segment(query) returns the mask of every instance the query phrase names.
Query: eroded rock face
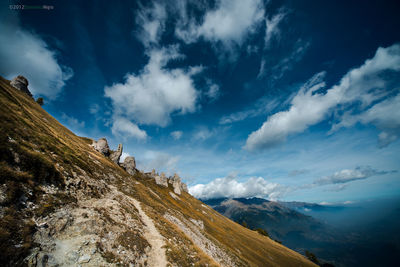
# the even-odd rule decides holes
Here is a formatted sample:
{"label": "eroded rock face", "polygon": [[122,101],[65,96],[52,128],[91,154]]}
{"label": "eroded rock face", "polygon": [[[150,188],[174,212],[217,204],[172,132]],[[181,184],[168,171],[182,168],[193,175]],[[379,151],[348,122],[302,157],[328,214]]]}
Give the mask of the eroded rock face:
{"label": "eroded rock face", "polygon": [[172,182],[173,189],[175,194],[176,194],[180,195],[181,193],[181,180],[179,176],[175,173],[173,177],[170,179]]}
{"label": "eroded rock face", "polygon": [[113,154],[110,155],[110,159],[116,164],[118,164],[121,156],[122,154],[123,147],[122,144],[119,144],[117,150],[111,153]]}
{"label": "eroded rock face", "polygon": [[107,140],[105,139],[107,138],[101,138],[97,141],[94,141],[92,145],[94,148],[96,150],[106,156],[108,156],[110,152]]}
{"label": "eroded rock face", "polygon": [[28,88],[29,81],[28,83],[28,81],[24,76],[20,75],[11,80],[10,85],[23,92],[27,94],[31,97],[32,97],[32,95]]}
{"label": "eroded rock face", "polygon": [[189,193],[188,190],[188,188],[186,184],[185,183],[181,183],[181,187],[184,192]]}
{"label": "eroded rock face", "polygon": [[156,175],[154,177],[156,184],[166,187],[168,187],[168,180],[166,176],[165,177],[165,173],[161,173],[161,175],[160,176]]}
{"label": "eroded rock face", "polygon": [[136,172],[136,167],[135,158],[130,156],[129,156],[127,157],[126,157],[123,164],[122,165],[127,172],[132,175],[134,175]]}

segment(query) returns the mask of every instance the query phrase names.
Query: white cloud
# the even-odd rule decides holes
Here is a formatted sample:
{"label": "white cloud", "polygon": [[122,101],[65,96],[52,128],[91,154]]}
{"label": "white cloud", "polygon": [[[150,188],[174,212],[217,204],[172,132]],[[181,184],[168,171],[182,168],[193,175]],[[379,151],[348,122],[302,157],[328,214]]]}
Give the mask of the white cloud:
{"label": "white cloud", "polygon": [[208,80],[207,83],[208,89],[206,93],[206,96],[212,101],[214,101],[219,98],[220,94],[220,87],[216,84],[211,82],[211,80]]}
{"label": "white cloud", "polygon": [[340,122],[332,127],[332,131],[336,131],[341,127],[348,127],[353,125],[358,122],[365,124],[372,123],[381,130],[381,132],[378,137],[379,137],[379,146],[384,147],[395,141],[399,138],[400,134],[400,94],[395,96],[387,99],[374,105],[368,109],[364,112],[358,115],[352,115],[348,113],[344,116]]}
{"label": "white cloud", "polygon": [[125,152],[122,152],[120,159],[119,163],[120,162],[124,162],[125,158],[129,156],[130,156],[130,154]]}
{"label": "white cloud", "polygon": [[174,131],[170,133],[172,137],[176,140],[178,140],[182,137],[183,133],[182,131]]}
{"label": "white cloud", "polygon": [[140,129],[138,126],[127,119],[119,117],[113,119],[112,132],[113,134],[117,136],[121,136],[126,138],[131,137],[139,139],[144,140],[148,137],[145,131]]}
{"label": "white cloud", "polygon": [[306,83],[292,100],[289,110],[276,113],[269,117],[263,124],[261,128],[250,134],[246,142],[245,148],[248,150],[259,150],[269,148],[285,141],[288,135],[302,132],[310,126],[318,123],[325,119],[336,108],[345,108],[356,102],[360,104],[361,108],[366,107],[373,102],[381,99],[386,93],[392,91],[385,87],[388,83],[382,72],[392,71],[396,72],[400,70],[400,45],[394,45],[387,48],[379,48],[373,58],[366,60],[364,64],[358,68],[350,70],[340,81],[337,85],[333,86],[324,93],[318,91],[326,86],[323,81],[324,73],[318,73]]}
{"label": "white cloud", "polygon": [[179,59],[183,57],[178,51],[178,46],[172,46],[165,48],[151,50],[148,54],[150,58],[148,63],[140,73],[136,74],[126,74],[124,83],[120,83],[105,87],[105,95],[112,100],[115,115],[119,116],[123,116],[133,120],[140,124],[149,124],[158,125],[163,127],[169,124],[171,120],[171,114],[183,114],[195,111],[198,94],[191,76],[191,69],[187,70],[183,69],[168,69],[164,66],[170,61]]}
{"label": "white cloud", "polygon": [[301,60],[310,46],[310,42],[304,41],[301,38],[294,43],[292,52],[281,60],[275,65],[271,66],[267,66],[267,60],[264,58],[261,60],[259,72],[257,76],[258,79],[264,77],[268,70],[272,72],[269,76],[269,80],[278,80],[283,77],[286,72],[292,69],[295,64]]}
{"label": "white cloud", "polygon": [[159,42],[162,34],[165,29],[165,25],[167,18],[166,6],[156,2],[152,2],[150,8],[141,8],[136,14],[136,23],[140,29],[136,37],[142,42],[145,47],[156,44]]}
{"label": "white cloud", "polygon": [[327,185],[332,184],[342,184],[357,180],[361,180],[366,179],[370,177],[378,175],[382,175],[390,173],[395,171],[387,172],[389,171],[379,171],[367,166],[368,167],[358,167],[354,169],[344,169],[340,171],[338,171],[333,174],[332,175],[323,177],[317,180],[312,184],[315,186]]}
{"label": "white cloud", "polygon": [[265,114],[272,111],[274,109],[280,104],[276,99],[272,100],[268,98],[263,98],[256,101],[256,102],[252,107],[242,111],[236,112],[233,113],[226,116],[224,116],[220,119],[219,124],[230,124],[235,122],[242,121],[248,118],[251,118]]}
{"label": "white cloud", "polygon": [[282,21],[286,14],[282,12],[273,16],[269,19],[270,18],[266,18],[265,22],[266,26],[265,41],[265,45],[267,49],[270,46],[273,39],[274,38],[279,38],[280,34],[279,23]]}
{"label": "white cloud", "polygon": [[221,0],[216,2],[216,8],[207,12],[204,16],[202,23],[198,24],[194,20],[189,18],[186,14],[181,12],[181,18],[178,20],[175,32],[176,36],[187,43],[191,43],[202,37],[207,41],[216,42],[220,41],[226,44],[233,43],[240,45],[249,33],[255,30],[263,19],[264,13],[264,8],[261,0]]}
{"label": "white cloud", "polygon": [[64,113],[63,112],[61,117],[69,127],[74,128],[81,128],[85,127],[85,123],[84,121],[80,121],[77,119],[71,116],[69,116]]}
{"label": "white cloud", "polygon": [[231,174],[226,177],[213,180],[207,184],[199,184],[189,187],[189,192],[197,198],[204,199],[209,199],[225,197],[230,198],[237,198],[258,197],[270,199],[275,200],[281,197],[287,193],[289,189],[285,186],[275,183],[271,183],[267,181],[261,177],[253,177],[248,179],[244,182],[240,182],[236,180],[236,174]]}
{"label": "white cloud", "polygon": [[213,136],[214,132],[209,130],[207,127],[199,127],[193,135],[193,140],[198,141],[203,141]]}
{"label": "white cloud", "polygon": [[40,36],[34,33],[20,27],[16,18],[7,18],[7,16],[0,21],[0,63],[0,73],[9,79],[21,74],[27,78],[29,82],[29,89],[33,95],[41,95],[53,100],[59,95],[67,80],[73,76],[73,72],[71,68],[62,65],[58,62],[56,52],[50,49],[46,42],[42,40]]}

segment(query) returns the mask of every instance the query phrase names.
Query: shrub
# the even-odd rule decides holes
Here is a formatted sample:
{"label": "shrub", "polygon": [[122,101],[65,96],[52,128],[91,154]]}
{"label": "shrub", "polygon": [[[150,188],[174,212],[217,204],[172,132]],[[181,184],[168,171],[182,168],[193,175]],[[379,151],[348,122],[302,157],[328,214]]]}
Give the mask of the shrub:
{"label": "shrub", "polygon": [[319,265],[319,262],[316,256],[316,255],[311,252],[307,250],[305,252],[305,256],[311,261],[318,265]]}
{"label": "shrub", "polygon": [[256,228],[255,231],[257,231],[259,234],[269,237],[269,235],[267,231],[261,228]]}
{"label": "shrub", "polygon": [[40,98],[37,98],[36,102],[41,106],[45,105],[44,104],[44,101],[42,97],[38,97]]}

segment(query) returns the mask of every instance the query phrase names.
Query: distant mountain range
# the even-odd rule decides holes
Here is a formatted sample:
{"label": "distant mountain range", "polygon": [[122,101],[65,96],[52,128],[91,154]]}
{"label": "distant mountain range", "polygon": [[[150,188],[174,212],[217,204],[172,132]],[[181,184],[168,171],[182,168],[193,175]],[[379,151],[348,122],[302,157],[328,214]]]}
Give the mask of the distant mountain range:
{"label": "distant mountain range", "polygon": [[[371,210],[373,206],[379,207],[372,202],[363,206],[357,205],[325,205],[303,202],[278,202],[257,198],[221,198],[217,199],[202,200],[207,204],[223,215],[251,229],[261,228],[267,231],[271,238],[280,241],[285,245],[294,250],[304,254],[307,249],[318,256],[321,262],[330,263],[336,266],[396,266],[392,264],[397,261],[397,255],[400,251],[399,227],[395,224],[399,217],[400,209],[393,207],[393,213],[388,214],[381,218],[376,214],[377,221],[369,219],[368,224],[366,217],[362,217]],[[370,212],[370,217],[375,217]]]}

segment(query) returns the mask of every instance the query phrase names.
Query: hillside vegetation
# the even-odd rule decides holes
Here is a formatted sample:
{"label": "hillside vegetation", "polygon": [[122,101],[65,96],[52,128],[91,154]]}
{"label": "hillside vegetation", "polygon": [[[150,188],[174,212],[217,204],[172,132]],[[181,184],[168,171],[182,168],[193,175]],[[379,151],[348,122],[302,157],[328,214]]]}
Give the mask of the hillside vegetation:
{"label": "hillside vegetation", "polygon": [[132,175],[92,148],[92,139],[76,136],[46,112],[42,107],[26,94],[10,86],[9,81],[0,77],[0,261],[3,266],[121,266],[316,266],[301,255],[257,232],[245,228],[221,215],[186,192],[174,195],[170,184],[168,188],[157,185],[152,177],[141,172]]}

